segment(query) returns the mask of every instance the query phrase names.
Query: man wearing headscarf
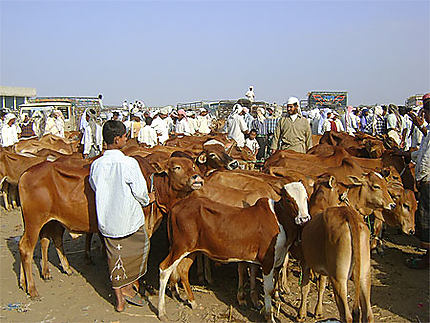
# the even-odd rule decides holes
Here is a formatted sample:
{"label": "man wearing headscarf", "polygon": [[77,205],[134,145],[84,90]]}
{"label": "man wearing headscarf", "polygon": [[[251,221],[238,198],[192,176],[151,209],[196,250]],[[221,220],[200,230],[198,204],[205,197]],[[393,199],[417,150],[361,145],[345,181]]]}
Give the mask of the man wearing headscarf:
{"label": "man wearing headscarf", "polygon": [[46,120],[44,134],[51,134],[60,137],[64,138],[64,125],[63,114],[58,110],[53,110],[51,114]]}
{"label": "man wearing headscarf", "polygon": [[97,122],[97,118],[96,111],[91,108],[86,110],[86,117],[87,125],[84,131],[82,142],[84,147],[83,154],[84,158],[90,158],[94,157],[98,155],[102,152],[103,145],[102,132],[102,128]]}
{"label": "man wearing headscarf", "polygon": [[324,123],[323,128],[324,132],[327,131],[331,131],[340,132],[344,131],[344,129],[342,123],[339,118],[339,114],[335,111],[332,111],[327,113],[327,118]]}
{"label": "man wearing headscarf", "polygon": [[287,102],[287,116],[281,118],[276,128],[271,146],[272,153],[279,149],[286,150],[292,150],[304,153],[312,146],[312,139],[310,126],[308,121],[302,115],[298,113],[299,109],[299,100],[295,97],[290,97]]}
{"label": "man wearing headscarf", "polygon": [[151,126],[153,128],[154,128],[157,134],[158,138],[158,142],[162,145],[168,138],[169,140],[169,125],[168,120],[166,120],[168,112],[166,108],[163,108],[158,111],[154,111],[155,115],[153,115],[153,120]]}
{"label": "man wearing headscarf", "polygon": [[263,107],[258,107],[257,110],[256,117],[253,121],[251,126],[251,130],[254,129],[257,131],[257,135],[256,139],[259,145],[259,149],[257,153],[256,158],[259,162],[263,161],[265,157],[266,147],[266,142],[267,144],[266,138],[267,132],[265,126],[265,111]]}
{"label": "man wearing headscarf", "polygon": [[205,108],[201,108],[200,110],[200,114],[196,119],[196,127],[197,125],[196,131],[202,134],[209,134],[211,131],[210,126],[211,120],[209,119],[207,110]]}
{"label": "man wearing headscarf", "polygon": [[15,124],[16,118],[16,116],[12,113],[7,113],[4,118],[4,122],[3,126],[1,130],[1,143],[2,147],[8,147],[13,145],[19,141],[19,134],[21,133],[21,129]]}
{"label": "man wearing headscarf", "polygon": [[181,109],[179,110],[178,111],[178,119],[176,123],[175,132],[178,135],[184,135],[188,136],[191,135],[190,125],[189,125],[185,110]]}
{"label": "man wearing headscarf", "polygon": [[243,117],[244,111],[241,105],[237,103],[234,106],[232,112],[228,118],[226,123],[227,137],[236,141],[237,147],[244,147],[245,143],[245,137],[244,135],[248,130],[246,123]]}
{"label": "man wearing headscarf", "polygon": [[345,131],[349,134],[352,135],[358,130],[358,123],[357,116],[354,114],[355,110],[352,106],[348,106],[345,113],[343,117],[343,123]]}
{"label": "man wearing headscarf", "polygon": [[245,95],[246,97],[251,103],[255,102],[255,95],[253,87],[254,86],[250,86],[248,91],[247,91]]}

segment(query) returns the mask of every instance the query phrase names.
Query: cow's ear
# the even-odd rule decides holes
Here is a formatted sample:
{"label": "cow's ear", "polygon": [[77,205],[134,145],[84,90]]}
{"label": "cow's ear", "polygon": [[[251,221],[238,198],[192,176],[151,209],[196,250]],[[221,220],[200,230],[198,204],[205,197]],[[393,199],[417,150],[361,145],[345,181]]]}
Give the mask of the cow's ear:
{"label": "cow's ear", "polygon": [[197,163],[200,164],[205,164],[207,160],[207,157],[206,152],[202,152],[197,158]]}
{"label": "cow's ear", "polygon": [[149,164],[154,167],[156,173],[160,173],[167,172],[167,162],[153,162]]}
{"label": "cow's ear", "polygon": [[349,175],[348,178],[353,185],[356,186],[362,186],[363,184],[362,179],[361,179],[358,177],[353,175]]}

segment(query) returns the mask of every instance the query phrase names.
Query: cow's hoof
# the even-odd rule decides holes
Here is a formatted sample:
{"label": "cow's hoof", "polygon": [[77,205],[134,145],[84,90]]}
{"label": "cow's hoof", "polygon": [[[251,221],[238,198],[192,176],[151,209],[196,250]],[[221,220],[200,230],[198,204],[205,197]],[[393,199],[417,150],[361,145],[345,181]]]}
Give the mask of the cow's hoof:
{"label": "cow's hoof", "polygon": [[325,317],[320,313],[316,314],[318,313],[315,314],[315,319],[317,320],[321,320]]}
{"label": "cow's hoof", "polygon": [[197,309],[198,306],[196,301],[194,299],[193,301],[189,301],[190,306],[193,310]]}
{"label": "cow's hoof", "polygon": [[158,315],[159,320],[163,322],[168,322],[168,318],[166,314],[161,314],[163,315]]}
{"label": "cow's hoof", "polygon": [[303,316],[298,315],[296,318],[296,321],[299,322],[303,322],[307,319],[305,318],[307,317]]}
{"label": "cow's hoof", "polygon": [[47,282],[52,280],[53,278],[50,272],[47,273],[43,275],[42,276],[43,280]]}
{"label": "cow's hoof", "polygon": [[35,291],[30,293],[29,292],[29,296],[32,301],[40,301],[41,299],[37,291]]}
{"label": "cow's hoof", "polygon": [[63,271],[64,271],[66,275],[71,276],[75,273],[69,268],[70,269],[64,269],[63,267]]}

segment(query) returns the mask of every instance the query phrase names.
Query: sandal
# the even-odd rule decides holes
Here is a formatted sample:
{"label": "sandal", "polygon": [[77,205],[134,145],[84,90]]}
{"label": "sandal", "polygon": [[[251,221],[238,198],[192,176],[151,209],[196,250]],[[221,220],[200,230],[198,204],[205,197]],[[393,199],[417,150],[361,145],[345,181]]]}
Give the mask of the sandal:
{"label": "sandal", "polygon": [[406,259],[405,263],[407,267],[411,268],[412,269],[428,269],[429,267],[428,255],[425,256],[427,257],[418,257]]}
{"label": "sandal", "polygon": [[145,300],[137,293],[132,297],[128,296],[124,296],[124,299],[129,303],[133,305],[139,306],[141,307],[145,305]]}

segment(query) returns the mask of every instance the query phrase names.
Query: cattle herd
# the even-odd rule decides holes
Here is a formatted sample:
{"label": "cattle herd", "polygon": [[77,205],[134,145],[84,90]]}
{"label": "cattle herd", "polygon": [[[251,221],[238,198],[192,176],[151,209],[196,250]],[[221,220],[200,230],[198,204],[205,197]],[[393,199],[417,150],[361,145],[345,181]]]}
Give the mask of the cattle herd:
{"label": "cattle herd", "polygon": [[[156,202],[144,208],[146,230],[151,237],[165,218],[168,227],[169,253],[159,265],[159,278],[158,317],[166,321],[165,292],[168,285],[173,293],[178,293],[178,283],[182,284],[189,304],[193,309],[196,305],[189,281],[189,270],[195,259],[207,266],[199,266],[210,283],[211,279],[209,259],[221,263],[238,262],[239,287],[237,294],[238,304],[245,305],[245,291],[243,287],[249,275],[253,307],[260,307],[256,277],[261,267],[263,282],[263,312],[266,320],[273,321],[272,298],[287,290],[288,261],[291,256],[299,261],[302,269],[301,301],[296,320],[305,320],[307,315],[307,298],[312,272],[318,279],[318,299],[314,314],[317,319],[322,318],[323,295],[327,279],[331,283],[341,322],[374,321],[371,304],[371,250],[381,248],[382,225],[398,227],[404,234],[413,235],[415,230],[414,215],[417,207],[413,165],[405,163],[403,158],[392,153],[390,141],[358,133],[354,137],[342,132],[327,132],[314,140],[315,144],[306,154],[289,151],[278,151],[268,158],[260,170],[253,169],[255,158],[245,149],[238,149],[223,133],[169,139],[164,145],[147,148],[130,139],[122,151],[137,160],[148,185],[148,190],[156,192]],[[48,247],[52,238],[64,272],[72,273],[63,248],[63,234],[66,228],[70,234],[87,234],[86,257],[90,258],[91,235],[98,232],[94,196],[88,181],[90,165],[93,159],[83,159],[77,132],[71,132],[64,138],[46,135],[40,139],[22,140],[11,147],[1,148],[0,159],[1,193],[6,210],[21,206],[24,231],[19,243],[20,263],[19,285],[32,297],[39,296],[32,273],[32,262],[36,243],[40,240],[42,258],[41,277],[49,280]],[[350,278],[354,282],[353,305],[349,309],[347,283]]]}

